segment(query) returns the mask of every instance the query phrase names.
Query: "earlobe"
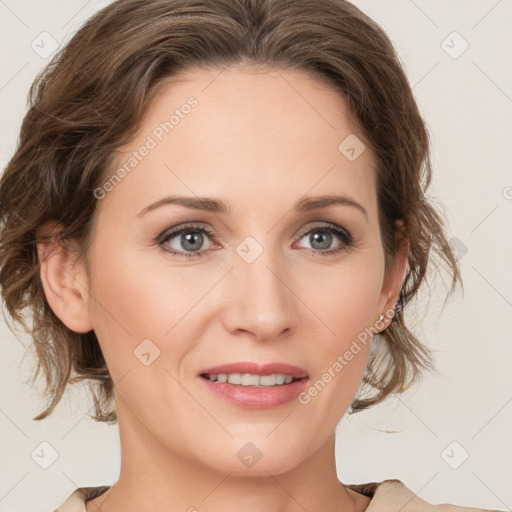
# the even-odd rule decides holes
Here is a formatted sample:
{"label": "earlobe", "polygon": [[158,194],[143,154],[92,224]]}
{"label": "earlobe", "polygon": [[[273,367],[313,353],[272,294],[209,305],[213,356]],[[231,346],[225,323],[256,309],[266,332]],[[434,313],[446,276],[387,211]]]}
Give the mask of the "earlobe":
{"label": "earlobe", "polygon": [[51,308],[56,315],[70,330],[80,333],[89,332],[92,328],[88,305],[88,293],[83,265],[76,260],[76,256],[64,244],[56,242],[52,237],[51,241],[41,241],[37,243],[37,250],[40,263],[40,276],[47,300]]}

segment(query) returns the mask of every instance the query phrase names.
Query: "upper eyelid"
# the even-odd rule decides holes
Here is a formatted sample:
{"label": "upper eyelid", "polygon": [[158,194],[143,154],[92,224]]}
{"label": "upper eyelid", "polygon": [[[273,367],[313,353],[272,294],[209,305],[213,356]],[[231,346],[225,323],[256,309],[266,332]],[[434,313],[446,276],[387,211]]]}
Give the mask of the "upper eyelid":
{"label": "upper eyelid", "polygon": [[306,234],[310,231],[314,229],[329,228],[333,228],[333,229],[345,231],[347,235],[352,236],[350,232],[345,228],[334,223],[325,221],[315,221],[321,223],[323,222],[323,224],[317,224],[300,230],[299,231],[302,235]]}
{"label": "upper eyelid", "polygon": [[[186,223],[182,226],[178,225],[163,232],[158,238],[159,243],[164,243],[166,239],[173,238],[184,231],[198,229],[196,230],[203,231],[212,239],[216,234],[212,228],[206,225],[200,223],[190,222],[191,223]],[[349,230],[332,222],[326,221],[310,221],[314,224],[299,230],[297,236],[301,238],[314,229],[320,229],[324,228],[327,229],[331,228],[335,230],[340,230],[345,232],[348,238],[353,240],[353,236]],[[338,233],[333,233],[336,235],[340,236]]]}

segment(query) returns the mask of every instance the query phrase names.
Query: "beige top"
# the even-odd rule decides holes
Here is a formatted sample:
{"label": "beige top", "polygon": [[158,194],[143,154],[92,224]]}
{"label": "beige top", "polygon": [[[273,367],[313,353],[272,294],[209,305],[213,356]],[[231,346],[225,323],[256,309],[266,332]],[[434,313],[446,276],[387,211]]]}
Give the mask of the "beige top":
{"label": "beige top", "polygon": [[[372,499],[364,512],[501,512],[496,510],[490,510],[446,504],[432,505],[420,498],[399,480],[393,479],[380,482],[347,485],[345,486]],[[76,489],[68,498],[55,512],[86,512],[85,502],[93,499],[107,491],[109,487],[85,487]]]}

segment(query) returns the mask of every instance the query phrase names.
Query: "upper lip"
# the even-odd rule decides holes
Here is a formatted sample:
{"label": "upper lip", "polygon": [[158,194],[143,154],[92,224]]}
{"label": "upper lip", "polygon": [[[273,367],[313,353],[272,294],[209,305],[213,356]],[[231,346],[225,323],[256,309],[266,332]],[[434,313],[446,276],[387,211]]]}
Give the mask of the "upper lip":
{"label": "upper lip", "polygon": [[290,375],[297,379],[308,377],[307,371],[296,366],[285,363],[278,362],[261,364],[254,362],[233,362],[205,369],[199,372],[199,375],[204,374],[215,375],[222,374],[245,373],[249,374],[262,375],[281,374]]}

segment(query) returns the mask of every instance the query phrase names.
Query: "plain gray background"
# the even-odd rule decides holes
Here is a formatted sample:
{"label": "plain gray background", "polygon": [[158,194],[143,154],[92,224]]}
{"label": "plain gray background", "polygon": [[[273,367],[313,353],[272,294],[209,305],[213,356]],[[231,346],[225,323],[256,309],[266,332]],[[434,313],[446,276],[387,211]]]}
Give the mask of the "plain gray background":
{"label": "plain gray background", "polygon": [[[430,132],[433,148],[434,180],[428,193],[442,203],[449,223],[449,235],[458,253],[465,285],[464,298],[459,292],[443,311],[444,287],[441,280],[432,291],[429,306],[407,311],[405,316],[428,346],[436,350],[439,375],[427,376],[409,392],[340,422],[337,441],[338,476],[346,484],[397,478],[430,503],[448,503],[505,510],[512,509],[512,376],[510,369],[512,358],[512,247],[510,226],[512,218],[512,73],[510,64],[512,0],[370,0],[353,2],[385,29],[397,47]],[[119,474],[118,426],[107,427],[86,417],[91,404],[82,386],[70,391],[51,417],[38,423],[30,419],[44,408],[35,385],[22,384],[34,365],[29,354],[22,360],[30,339],[20,334],[17,340],[1,319],[0,486],[0,511],[49,511],[60,505],[77,486],[112,485]],[[88,16],[110,2],[90,0],[0,0],[1,53],[0,100],[2,111],[0,158],[3,167],[14,151],[30,85],[37,74],[52,58],[41,54],[43,48],[64,44]],[[36,453],[45,453],[46,461],[36,458]]]}

